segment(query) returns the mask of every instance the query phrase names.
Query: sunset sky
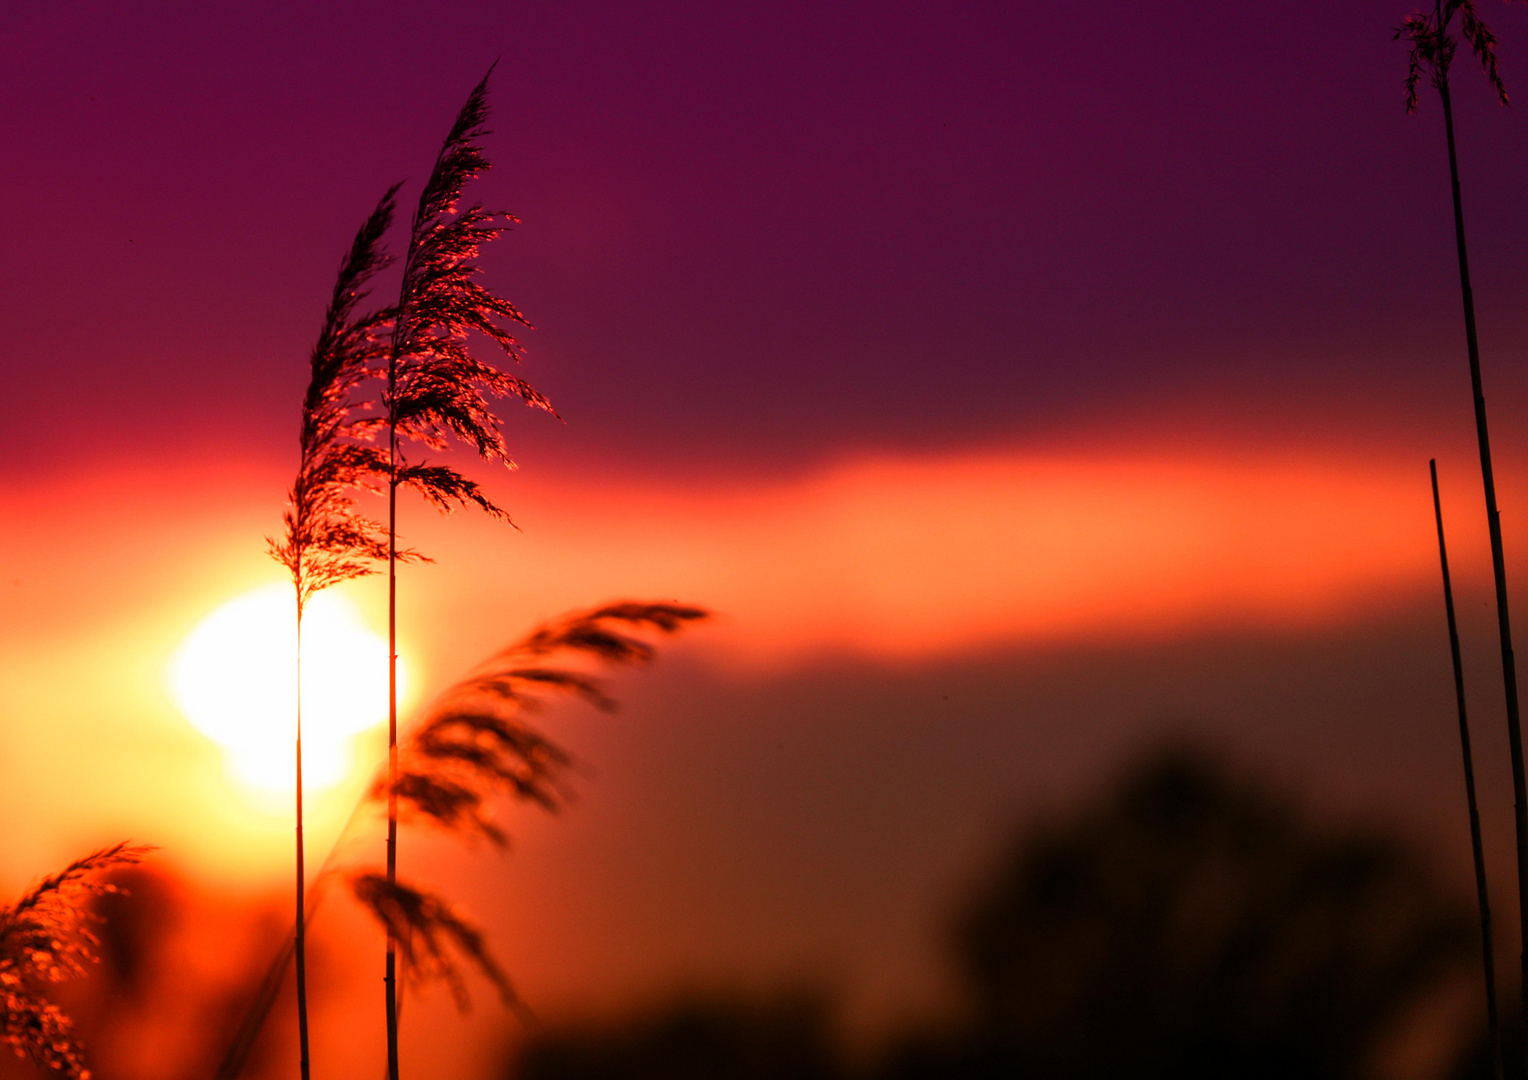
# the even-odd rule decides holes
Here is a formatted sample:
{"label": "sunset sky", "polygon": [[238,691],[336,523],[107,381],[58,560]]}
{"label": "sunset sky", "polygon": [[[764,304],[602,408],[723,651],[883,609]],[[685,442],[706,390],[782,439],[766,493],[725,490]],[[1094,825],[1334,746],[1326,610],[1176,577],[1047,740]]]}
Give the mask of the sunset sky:
{"label": "sunset sky", "polygon": [[[1161,731],[1194,732],[1340,815],[1394,821],[1428,847],[1464,894],[1468,857],[1426,467],[1437,456],[1457,569],[1493,872],[1507,882],[1510,796],[1440,112],[1429,89],[1416,116],[1403,112],[1404,47],[1390,39],[1408,2],[1237,4],[366,3],[228,5],[14,0],[0,8],[0,273],[7,422],[0,426],[1,811],[27,823],[0,847],[5,894],[86,846],[130,835],[162,846],[161,864],[209,888],[282,896],[291,822],[233,785],[166,690],[168,658],[205,614],[282,576],[264,554],[291,477],[306,362],[341,252],[383,190],[402,179],[410,203],[461,100],[493,61],[491,171],[468,194],[523,219],[485,255],[486,280],[530,315],[523,374],[552,398],[565,421],[506,406],[514,475],[472,466],[523,530],[405,504],[402,531],[438,560],[401,578],[403,649],[425,694],[542,617],[624,595],[703,603],[718,616],[614,687],[628,706],[613,718],[568,708],[546,721],[589,765],[581,802],[561,821],[508,810],[518,847],[506,861],[419,842],[420,866],[486,923],[527,994],[552,1014],[636,1000],[686,981],[817,979],[845,988],[852,1021],[868,1029],[941,996],[940,935],[961,888],[1012,823],[1080,798]],[[1471,62],[1460,60],[1455,81],[1461,164],[1511,580],[1528,582],[1528,117],[1495,104]],[[1528,102],[1528,11],[1487,3],[1508,86]],[[484,1002],[468,1022],[468,1056],[489,1051],[512,1025]],[[315,806],[317,834],[331,837],[364,779],[360,771]],[[376,578],[345,588],[374,628],[385,627],[385,594]]]}

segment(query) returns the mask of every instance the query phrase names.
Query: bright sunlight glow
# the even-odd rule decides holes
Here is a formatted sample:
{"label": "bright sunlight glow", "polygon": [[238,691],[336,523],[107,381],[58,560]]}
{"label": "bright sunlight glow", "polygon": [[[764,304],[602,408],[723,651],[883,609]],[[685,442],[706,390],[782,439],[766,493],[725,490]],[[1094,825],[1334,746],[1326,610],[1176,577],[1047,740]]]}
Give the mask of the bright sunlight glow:
{"label": "bright sunlight glow", "polygon": [[[221,747],[226,767],[235,779],[258,789],[291,790],[295,787],[295,599],[290,585],[275,585],[254,590],[227,602],[206,616],[180,645],[170,660],[165,674],[172,697],[193,726]],[[343,780],[351,768],[353,736],[387,719],[387,642],[367,627],[355,606],[339,594],[325,591],[308,602],[302,626],[302,723],[305,790],[322,789]],[[406,671],[399,660],[399,694],[404,692]]]}

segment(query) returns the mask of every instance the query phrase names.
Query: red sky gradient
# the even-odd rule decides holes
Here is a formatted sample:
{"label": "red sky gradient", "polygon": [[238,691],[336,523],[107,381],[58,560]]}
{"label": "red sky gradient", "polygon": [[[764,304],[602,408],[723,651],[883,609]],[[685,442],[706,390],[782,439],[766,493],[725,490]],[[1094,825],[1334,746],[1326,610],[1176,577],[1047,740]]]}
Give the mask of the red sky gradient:
{"label": "red sky gradient", "polygon": [[[940,995],[939,920],[1007,822],[1079,796],[1153,734],[1186,729],[1235,751],[1333,810],[1403,822],[1468,888],[1425,463],[1438,456],[1456,559],[1491,850],[1508,851],[1506,773],[1440,113],[1403,114],[1404,49],[1389,38],[1410,4],[1159,5],[617,3],[214,5],[17,0],[0,10],[0,282],[7,423],[0,426],[1,808],[28,823],[0,849],[0,881],[10,886],[122,831],[164,845],[163,863],[210,889],[261,895],[284,873],[289,823],[242,800],[164,695],[162,662],[202,614],[278,574],[263,552],[292,469],[306,356],[344,244],[388,183],[418,184],[465,93],[494,59],[492,171],[472,194],[523,219],[486,257],[487,279],[535,321],[523,370],[567,418],[506,412],[518,474],[484,474],[524,531],[408,507],[403,529],[439,562],[406,571],[402,641],[428,690],[541,617],[615,596],[672,597],[715,607],[719,617],[617,688],[630,707],[613,720],[570,709],[547,719],[592,766],[584,801],[562,822],[515,814],[519,848],[506,864],[429,849],[428,864],[489,923],[528,994],[554,1014],[642,997],[678,981],[816,975],[849,988],[851,1020],[867,1028]],[[1528,129],[1464,69],[1456,88],[1462,166],[1512,582],[1528,581],[1528,377]],[[1528,13],[1487,4],[1509,88],[1528,97]],[[468,1059],[504,1037],[503,1017],[482,1009],[469,1024]],[[356,786],[316,800],[315,833],[333,832]],[[380,626],[376,580],[350,591]]]}
{"label": "red sky gradient", "polygon": [[[438,686],[539,618],[623,594],[703,601],[718,610],[718,620],[665,650],[658,672],[617,681],[635,707],[614,719],[563,707],[546,721],[588,762],[584,798],[564,822],[513,811],[517,851],[506,863],[411,839],[414,872],[442,878],[497,930],[519,979],[554,1016],[632,1000],[680,980],[821,978],[855,987],[851,1020],[865,1030],[939,996],[931,909],[981,855],[997,819],[1065,793],[1180,717],[1307,783],[1314,776],[1358,806],[1407,798],[1430,839],[1451,845],[1446,673],[1425,473],[1377,445],[1368,459],[1220,445],[1212,455],[1157,450],[858,457],[785,481],[659,485],[584,474],[500,476],[524,531],[405,505],[405,532],[440,562],[403,572],[404,652],[426,686]],[[232,462],[195,464],[125,465],[0,490],[4,519],[29,523],[4,535],[12,620],[5,630],[6,757],[26,765],[0,795],[0,809],[35,823],[8,846],[10,874],[42,867],[113,829],[160,842],[164,864],[210,886],[270,897],[289,860],[290,823],[283,800],[251,800],[224,777],[217,751],[174,711],[163,672],[172,649],[211,607],[280,576],[257,541],[279,505],[282,473]],[[1374,699],[1403,691],[1380,657],[1359,661],[1356,689],[1365,706],[1336,727],[1307,708],[1273,718],[1239,696],[1268,677],[1286,694],[1329,689],[1327,662],[1395,625],[1420,638],[1423,660],[1410,656],[1409,730],[1432,749],[1394,771],[1370,757],[1333,775],[1314,747],[1393,738],[1395,718]],[[366,1008],[364,963],[331,992],[322,1045],[364,1061],[370,1042],[347,1017]],[[1485,628],[1485,554],[1459,526],[1455,554],[1468,623]],[[313,798],[308,822],[315,852],[326,850],[365,779]],[[1452,522],[1476,510],[1467,465],[1444,470]],[[319,925],[333,944],[371,940],[341,908]],[[385,623],[381,580],[346,586],[380,629]],[[501,1036],[491,1013],[462,1050],[469,1060]],[[759,850],[765,880],[735,861],[739,844]],[[1509,514],[1525,502],[1516,485],[1503,491]],[[381,745],[367,737],[362,760],[375,760]]]}

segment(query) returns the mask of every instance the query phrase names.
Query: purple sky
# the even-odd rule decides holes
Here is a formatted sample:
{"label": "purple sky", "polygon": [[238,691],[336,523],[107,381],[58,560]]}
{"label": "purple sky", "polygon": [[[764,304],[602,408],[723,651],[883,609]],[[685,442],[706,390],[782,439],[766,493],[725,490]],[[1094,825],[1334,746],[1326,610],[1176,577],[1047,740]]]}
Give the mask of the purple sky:
{"label": "purple sky", "polygon": [[[285,455],[305,359],[341,248],[382,189],[396,178],[418,183],[465,92],[495,57],[493,171],[473,193],[524,218],[488,257],[489,277],[536,321],[526,373],[555,398],[569,425],[516,414],[511,438],[528,463],[554,456],[648,468],[706,459],[714,467],[760,472],[856,447],[906,448],[1031,440],[1109,417],[1176,409],[1301,436],[1313,408],[1353,404],[1410,418],[1452,393],[1449,425],[1467,417],[1439,109],[1426,97],[1419,117],[1402,114],[1403,47],[1388,38],[1406,5],[1293,3],[1277,9],[1187,3],[722,5],[348,4],[268,6],[11,4],[0,18],[3,262],[8,331],[0,342],[12,419],[1,436],[8,470],[107,451],[155,457],[222,441],[254,456]],[[1528,318],[1517,283],[1528,274],[1528,138],[1516,113],[1492,105],[1478,72],[1462,63],[1457,98],[1489,387],[1514,392]],[[1528,18],[1492,3],[1508,82],[1528,92]]]}

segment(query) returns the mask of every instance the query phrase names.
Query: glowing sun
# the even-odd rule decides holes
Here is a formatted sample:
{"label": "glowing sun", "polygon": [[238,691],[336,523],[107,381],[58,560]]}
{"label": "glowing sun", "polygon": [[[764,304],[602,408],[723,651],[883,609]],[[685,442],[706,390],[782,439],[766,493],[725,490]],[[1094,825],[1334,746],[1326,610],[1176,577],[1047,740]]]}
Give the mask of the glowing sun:
{"label": "glowing sun", "polygon": [[[221,746],[228,771],[241,782],[262,789],[293,789],[296,688],[295,603],[290,585],[275,585],[249,592],[223,604],[202,619],[171,656],[165,673],[170,693],[193,727]],[[324,592],[309,601],[303,619],[302,656],[304,789],[326,788],[345,778],[351,768],[353,736],[387,719],[387,642],[367,627],[355,606],[338,593]],[[399,659],[399,691],[402,696],[407,674]]]}

